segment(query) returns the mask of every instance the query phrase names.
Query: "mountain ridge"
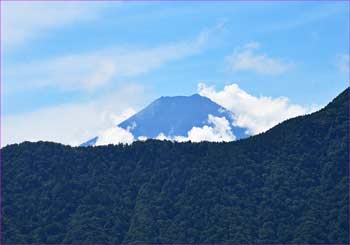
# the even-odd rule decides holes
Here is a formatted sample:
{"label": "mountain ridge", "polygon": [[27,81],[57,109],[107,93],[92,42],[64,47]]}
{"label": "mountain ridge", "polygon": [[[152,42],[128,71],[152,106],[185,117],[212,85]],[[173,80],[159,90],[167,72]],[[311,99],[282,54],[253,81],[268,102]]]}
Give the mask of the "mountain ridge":
{"label": "mountain ridge", "polygon": [[[215,117],[225,118],[229,123],[231,127],[231,131],[236,138],[237,139],[248,137],[246,133],[247,129],[236,126],[233,125],[232,113],[223,107],[214,102],[208,98],[198,94],[194,94],[190,96],[162,96],[155,100],[137,113],[128,118],[117,125],[133,134],[136,139],[143,137],[155,139],[161,134],[162,134],[170,138],[177,136],[181,136],[186,137],[188,132],[194,127],[202,127],[206,125],[209,126],[208,118],[209,114]],[[98,136],[83,143],[81,146],[95,145],[99,137]]]}
{"label": "mountain ridge", "polygon": [[194,143],[151,140],[134,142],[130,145],[113,145],[94,147],[74,147],[48,142],[29,143],[7,146],[1,150],[3,162],[3,244],[31,243],[100,244],[171,243],[262,244],[281,243],[285,244],[349,244],[349,238],[349,175],[349,88],[322,109],[312,114],[290,119],[259,135],[238,141],[218,143],[208,142]]}

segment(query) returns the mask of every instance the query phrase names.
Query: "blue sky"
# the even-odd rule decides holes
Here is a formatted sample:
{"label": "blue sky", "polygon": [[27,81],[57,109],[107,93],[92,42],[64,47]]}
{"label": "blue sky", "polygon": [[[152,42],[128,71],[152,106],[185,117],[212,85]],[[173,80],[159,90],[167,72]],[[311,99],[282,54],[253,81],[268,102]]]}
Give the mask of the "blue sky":
{"label": "blue sky", "polygon": [[[2,96],[3,142],[10,143],[26,140],[46,139],[69,143],[81,140],[94,134],[107,124],[105,119],[95,120],[90,118],[100,117],[98,108],[106,109],[106,114],[114,112],[116,118],[126,111],[137,111],[151,101],[163,95],[189,95],[198,92],[198,83],[204,83],[221,91],[225,85],[236,84],[243,90],[256,97],[263,96],[274,98],[285,96],[293,103],[302,106],[323,106],[348,86],[349,46],[349,2],[220,2],[88,2],[55,2],[51,3],[31,2],[2,3],[1,41],[2,49]],[[55,130],[65,130],[70,136],[49,136]],[[69,127],[78,127],[86,124],[86,132],[70,131]],[[38,130],[38,123],[43,133],[39,135],[32,133]],[[82,115],[72,119],[72,115]]]}

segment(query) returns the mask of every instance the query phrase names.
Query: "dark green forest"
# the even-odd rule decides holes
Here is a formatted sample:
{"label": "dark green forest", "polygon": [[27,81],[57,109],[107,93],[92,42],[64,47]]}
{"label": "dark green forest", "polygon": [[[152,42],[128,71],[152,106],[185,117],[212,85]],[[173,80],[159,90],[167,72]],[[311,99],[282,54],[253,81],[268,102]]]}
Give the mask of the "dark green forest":
{"label": "dark green forest", "polygon": [[315,113],[285,121],[263,134],[230,143],[180,143],[152,140],[125,145],[92,147],[72,147],[48,142],[24,143],[7,146],[2,149],[2,243],[11,244],[29,243],[102,244],[133,243],[290,243],[349,243],[349,182],[348,178],[349,164],[349,88],[323,109]]}

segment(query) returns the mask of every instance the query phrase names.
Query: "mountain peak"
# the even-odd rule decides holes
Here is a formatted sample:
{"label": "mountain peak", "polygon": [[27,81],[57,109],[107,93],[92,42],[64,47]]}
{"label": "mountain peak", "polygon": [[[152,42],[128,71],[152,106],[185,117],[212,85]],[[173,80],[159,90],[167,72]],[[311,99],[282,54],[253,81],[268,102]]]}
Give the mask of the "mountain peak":
{"label": "mountain peak", "polygon": [[[209,99],[198,94],[194,94],[190,96],[165,96],[161,97],[133,116],[119,124],[118,126],[125,129],[133,127],[130,131],[136,137],[144,136],[148,138],[156,138],[161,133],[168,136],[187,136],[187,132],[194,127],[202,127],[208,123],[208,116],[211,115],[217,117],[225,117],[228,121],[232,122],[231,113],[224,108]],[[244,133],[245,129],[237,129],[238,138],[245,137]],[[131,125],[137,125],[134,127]]]}
{"label": "mountain peak", "polygon": [[[187,137],[189,131],[195,127],[200,128],[206,126],[213,126],[209,120],[209,114],[213,117],[225,118],[228,122],[230,129],[237,140],[238,139],[247,137],[246,133],[246,129],[234,126],[233,126],[232,115],[233,114],[226,109],[209,99],[198,94],[194,94],[189,96],[163,96],[155,100],[142,110],[131,117],[122,122],[117,126],[129,131],[136,139],[140,137],[152,138],[155,139],[161,134],[170,137],[180,136]],[[84,145],[92,145],[96,143],[97,137],[83,144]]]}
{"label": "mountain peak", "polygon": [[204,97],[196,93],[188,96],[183,95],[169,96],[162,96],[155,100],[155,101],[160,100],[169,100],[186,99],[194,99],[198,98],[205,99],[209,99],[206,97]]}

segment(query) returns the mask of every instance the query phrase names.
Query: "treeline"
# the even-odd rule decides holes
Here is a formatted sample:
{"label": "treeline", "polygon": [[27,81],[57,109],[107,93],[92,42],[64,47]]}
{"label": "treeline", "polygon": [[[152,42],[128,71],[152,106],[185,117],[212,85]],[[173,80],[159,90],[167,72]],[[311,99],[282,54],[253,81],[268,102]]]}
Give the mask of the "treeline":
{"label": "treeline", "polygon": [[2,161],[2,243],[9,244],[39,244],[58,243],[72,244],[167,243],[223,243],[227,244],[252,243],[317,243],[332,244],[349,243],[349,143],[349,88],[325,108],[318,112],[286,121],[263,134],[232,143],[179,143],[151,140],[126,145],[93,147],[71,147],[49,142],[25,143],[8,146],[1,150]]}

